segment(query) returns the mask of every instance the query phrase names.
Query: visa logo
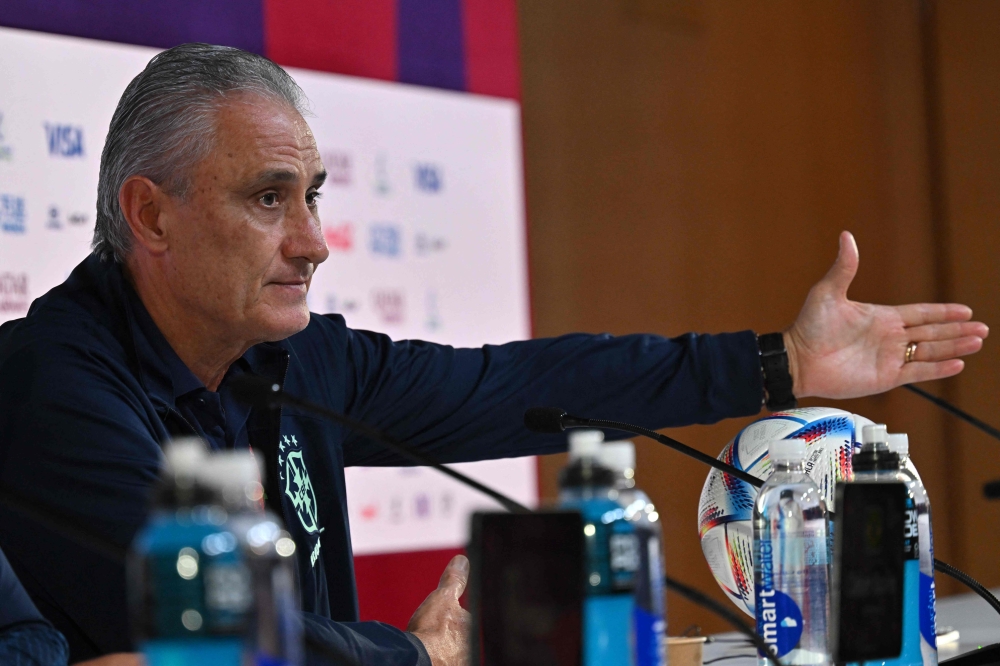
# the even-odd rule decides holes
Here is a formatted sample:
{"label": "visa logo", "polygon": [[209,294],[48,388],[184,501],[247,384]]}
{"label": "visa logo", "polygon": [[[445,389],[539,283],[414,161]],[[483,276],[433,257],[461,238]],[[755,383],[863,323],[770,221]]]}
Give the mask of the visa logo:
{"label": "visa logo", "polygon": [[78,126],[45,123],[45,128],[47,136],[50,156],[63,157],[80,157],[84,156],[83,128]]}
{"label": "visa logo", "polygon": [[443,188],[443,176],[439,167],[435,165],[426,163],[416,165],[415,169],[416,187],[422,191],[432,193],[437,193]]}
{"label": "visa logo", "polygon": [[0,229],[5,232],[21,234],[25,233],[26,229],[25,201],[23,197],[5,194],[0,195]]}

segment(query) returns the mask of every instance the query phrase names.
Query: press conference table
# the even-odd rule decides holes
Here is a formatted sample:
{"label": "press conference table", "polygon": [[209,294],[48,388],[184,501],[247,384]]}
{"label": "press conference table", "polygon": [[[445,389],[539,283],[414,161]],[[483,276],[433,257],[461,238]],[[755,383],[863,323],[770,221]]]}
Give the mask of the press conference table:
{"label": "press conference table", "polygon": [[[949,627],[959,630],[960,636],[958,643],[939,646],[939,661],[943,661],[987,645],[1000,642],[1000,616],[976,594],[966,594],[939,599],[937,603],[937,624],[938,628]],[[742,634],[732,632],[713,636],[714,641],[706,644],[704,648],[703,665],[717,663],[721,666],[756,666],[756,652]],[[994,594],[1000,596],[1000,588],[992,590]]]}

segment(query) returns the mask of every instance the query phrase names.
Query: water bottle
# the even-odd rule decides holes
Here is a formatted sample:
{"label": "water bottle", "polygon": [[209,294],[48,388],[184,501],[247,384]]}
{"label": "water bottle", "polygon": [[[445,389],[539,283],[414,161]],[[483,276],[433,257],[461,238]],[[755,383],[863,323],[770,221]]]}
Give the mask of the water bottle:
{"label": "water bottle", "polygon": [[884,483],[891,482],[903,483],[908,489],[904,516],[904,538],[902,546],[904,552],[903,609],[903,629],[901,653],[899,657],[881,662],[882,666],[923,666],[923,657],[921,647],[920,612],[920,551],[917,509],[912,487],[902,473],[899,455],[890,451],[887,430],[884,424],[863,426],[861,451],[853,455],[852,462],[855,483],[874,482]]}
{"label": "water bottle", "polygon": [[294,616],[298,606],[292,557],[296,546],[275,517],[263,511],[259,467],[254,455],[247,451],[210,453],[199,439],[177,441],[166,447],[164,474],[156,494],[155,507],[149,519],[133,541],[127,561],[128,593],[134,639],[149,666],[291,666],[302,663],[301,627]]}
{"label": "water bottle", "polygon": [[599,452],[599,462],[614,473],[614,486],[619,507],[623,510],[625,519],[634,525],[638,545],[639,563],[635,584],[635,603],[632,622],[634,637],[634,663],[638,666],[661,666],[666,664],[666,632],[664,586],[664,560],[662,544],[662,531],[658,513],[647,495],[636,486],[634,478],[635,462],[635,447],[631,441],[603,443]]}
{"label": "water bottle", "polygon": [[560,473],[560,504],[565,508],[578,510],[582,514],[586,547],[584,617],[584,666],[631,666],[633,652],[632,621],[636,575],[639,568],[639,550],[634,524],[624,518],[624,511],[616,501],[618,494],[614,487],[614,473],[597,462],[603,435],[600,431],[573,431],[570,436],[570,458],[568,466]]}
{"label": "water bottle", "polygon": [[938,662],[936,642],[936,596],[935,592],[933,536],[929,498],[921,479],[909,456],[908,436],[904,434],[888,434],[888,448],[899,456],[901,477],[913,495],[917,514],[920,571],[919,618],[921,640],[920,647],[924,666],[936,666]]}
{"label": "water bottle", "polygon": [[[827,633],[828,608],[827,511],[820,491],[805,471],[806,443],[803,439],[773,440],[769,444],[769,456],[773,471],[759,492],[753,507],[755,597],[756,628],[773,655],[784,664],[821,665],[830,663]],[[769,663],[765,655],[758,653],[758,661],[763,666]]]}

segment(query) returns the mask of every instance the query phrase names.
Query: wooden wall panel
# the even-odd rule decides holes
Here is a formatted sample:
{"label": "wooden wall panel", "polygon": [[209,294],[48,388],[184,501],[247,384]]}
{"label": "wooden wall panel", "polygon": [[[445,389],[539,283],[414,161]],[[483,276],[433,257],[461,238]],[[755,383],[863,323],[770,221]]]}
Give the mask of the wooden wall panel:
{"label": "wooden wall panel", "polygon": [[[861,270],[851,294],[854,299],[894,303],[935,298],[938,281],[937,245],[930,213],[920,16],[916,4],[905,0],[854,1],[837,3],[626,0],[523,0],[519,7],[522,50],[525,150],[533,306],[536,335],[555,335],[571,331],[646,332],[673,335],[688,331],[779,330],[792,323],[810,285],[822,276],[835,256],[838,231],[853,230],[861,248]],[[639,442],[637,479],[663,510],[668,566],[672,574],[722,598],[701,555],[696,529],[696,507],[707,469],[651,442]],[[897,390],[884,396],[835,404],[910,433],[915,457],[933,497],[947,497],[949,467],[942,416],[911,395]],[[751,418],[676,430],[671,435],[713,454]],[[697,622],[706,630],[723,630],[722,623],[676,598],[669,599],[671,634]],[[952,557],[951,502],[935,504],[939,557]],[[542,461],[544,494],[553,498],[561,455]]]}
{"label": "wooden wall panel", "polygon": [[[943,187],[943,246],[947,251],[947,280],[952,298],[968,303],[986,323],[1000,322],[1000,265],[995,254],[1000,250],[1000,4],[991,0],[951,0],[935,3],[936,15],[934,23],[937,68],[939,131]],[[1000,585],[1000,568],[997,564],[997,544],[1000,540],[1000,504],[982,499],[982,482],[1000,478],[1000,443],[961,423],[949,419],[944,444],[951,456],[953,473],[951,480],[955,563],[988,585]],[[997,397],[1000,386],[1000,361],[996,341],[992,341],[960,377],[949,384],[947,395],[968,410],[993,423],[1000,422]]]}

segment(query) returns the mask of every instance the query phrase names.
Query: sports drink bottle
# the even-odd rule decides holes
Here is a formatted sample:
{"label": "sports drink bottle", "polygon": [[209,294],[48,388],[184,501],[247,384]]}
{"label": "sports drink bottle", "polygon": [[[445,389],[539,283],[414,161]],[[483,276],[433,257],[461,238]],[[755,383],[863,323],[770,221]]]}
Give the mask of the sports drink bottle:
{"label": "sports drink bottle", "polygon": [[916,509],[919,544],[920,577],[919,618],[921,640],[920,645],[924,666],[936,666],[938,662],[936,642],[936,596],[935,592],[933,536],[929,498],[921,479],[910,459],[908,438],[907,434],[888,434],[888,448],[899,456],[899,468],[901,477],[913,495]]}
{"label": "sports drink bottle", "polygon": [[298,605],[293,560],[295,544],[281,526],[280,520],[263,510],[258,463],[252,453],[231,451],[209,454],[201,440],[189,439],[168,444],[163,479],[157,491],[156,508],[132,543],[127,562],[129,600],[134,637],[149,666],[293,666],[302,663],[301,625],[295,615]]}
{"label": "sports drink bottle", "polygon": [[585,538],[584,666],[630,666],[633,662],[633,640],[632,624],[636,575],[639,568],[639,551],[635,525],[624,518],[624,512],[615,499],[618,494],[614,487],[614,473],[597,461],[603,436],[601,431],[573,431],[570,436],[570,461],[560,474],[560,503],[563,508],[579,510],[583,518]]}
{"label": "sports drink bottle", "polygon": [[632,624],[634,635],[634,663],[638,666],[662,666],[666,664],[666,631],[664,589],[664,563],[662,543],[662,531],[658,513],[647,495],[637,487],[634,479],[635,463],[635,447],[631,441],[605,442],[599,450],[599,462],[614,473],[614,489],[617,494],[616,500],[626,520],[634,525],[637,541],[639,560],[639,567],[636,575]]}
{"label": "sports drink bottle", "polygon": [[[828,589],[829,572],[827,557],[827,511],[819,489],[805,471],[806,443],[803,439],[772,440],[769,444],[769,457],[773,471],[759,492],[753,507],[755,599],[756,628],[773,655],[784,664],[805,665],[824,665],[830,663],[827,628],[829,610]],[[758,652],[759,663],[764,666],[769,663],[765,655]]]}
{"label": "sports drink bottle", "polygon": [[881,662],[882,666],[923,666],[923,657],[921,647],[920,608],[920,545],[917,509],[913,489],[902,472],[899,455],[890,450],[887,430],[884,424],[863,426],[861,451],[853,455],[852,462],[855,483],[876,482],[880,483],[899,482],[907,486],[907,496],[904,514],[904,538],[902,546],[904,554],[903,601],[903,629],[901,653],[899,657]]}

